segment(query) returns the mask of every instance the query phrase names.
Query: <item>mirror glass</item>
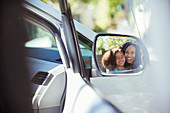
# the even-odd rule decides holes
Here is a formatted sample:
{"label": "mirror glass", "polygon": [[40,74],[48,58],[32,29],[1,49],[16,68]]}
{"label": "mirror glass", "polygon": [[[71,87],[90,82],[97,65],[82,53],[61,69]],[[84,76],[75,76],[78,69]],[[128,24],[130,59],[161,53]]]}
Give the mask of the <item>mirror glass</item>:
{"label": "mirror glass", "polygon": [[130,36],[121,35],[113,36],[108,35],[106,36],[98,36],[96,40],[95,49],[95,56],[96,64],[100,72],[107,73],[119,73],[132,72],[143,69],[144,65],[143,64],[142,57],[143,55],[142,48],[139,41],[134,37]]}

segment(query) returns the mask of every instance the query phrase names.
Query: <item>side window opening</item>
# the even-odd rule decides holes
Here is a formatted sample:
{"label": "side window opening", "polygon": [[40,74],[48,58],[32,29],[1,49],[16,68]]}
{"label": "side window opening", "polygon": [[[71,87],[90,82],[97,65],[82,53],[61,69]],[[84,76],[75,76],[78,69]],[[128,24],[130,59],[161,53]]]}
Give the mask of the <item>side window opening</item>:
{"label": "side window opening", "polygon": [[28,22],[25,22],[26,27],[28,32],[29,38],[29,40],[25,43],[25,47],[30,47],[45,48],[57,48],[54,38],[52,35],[53,34],[51,34],[44,29],[43,29]]}
{"label": "side window opening", "polygon": [[[48,61],[62,64],[61,58],[59,52],[54,38],[52,34],[47,30],[35,24],[31,23],[27,21],[25,21],[26,28],[28,33],[29,37],[28,41],[25,43],[25,47],[28,51],[26,55],[26,56],[35,58]],[[92,42],[87,39],[82,35],[78,33],[78,39],[82,56],[83,56],[83,62],[84,60],[85,68],[87,69],[91,68],[92,54]]]}
{"label": "side window opening", "polygon": [[92,59],[92,42],[89,41],[84,37],[80,34],[78,32],[78,40],[80,48],[80,49],[83,59],[85,66],[86,69],[88,69],[92,67],[91,65],[92,61],[91,63]]}
{"label": "side window opening", "polygon": [[26,28],[29,38],[27,42],[25,43],[25,47],[27,50],[26,56],[29,57],[35,58],[43,60],[57,63],[62,64],[61,58],[56,44],[55,40],[53,36],[50,32],[45,29],[40,27],[35,24],[33,24],[29,22],[25,21],[25,24]]}

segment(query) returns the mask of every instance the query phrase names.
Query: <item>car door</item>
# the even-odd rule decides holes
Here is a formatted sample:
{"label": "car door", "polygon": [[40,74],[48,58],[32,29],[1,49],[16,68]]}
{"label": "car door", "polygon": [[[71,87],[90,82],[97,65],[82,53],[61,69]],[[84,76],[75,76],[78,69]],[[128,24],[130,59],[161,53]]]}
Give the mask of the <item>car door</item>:
{"label": "car door", "polygon": [[[44,112],[57,113],[61,112],[61,108],[63,103],[64,103],[64,99],[66,83],[66,74],[64,65],[68,68],[67,54],[65,53],[65,49],[63,45],[63,42],[61,38],[60,29],[62,29],[62,26],[60,21],[56,19],[53,18],[51,13],[45,12],[39,9],[45,8],[43,6],[43,5],[47,6],[40,1],[26,1],[24,5],[25,9],[24,11],[24,15],[25,25],[27,29],[28,37],[29,37],[26,42],[25,45],[27,63],[29,71],[29,75],[31,83],[32,89],[32,99],[33,109],[35,113],[37,112],[41,113]],[[91,52],[91,41],[88,41],[85,37],[85,36],[79,33],[79,43],[83,52],[84,58],[86,68],[90,68]],[[87,54],[89,55],[85,54],[84,53],[89,53]],[[47,7],[50,8],[52,7]]]}
{"label": "car door", "polygon": [[62,35],[63,33],[62,38],[64,42],[64,44],[66,48],[69,59],[69,65],[66,69],[67,75],[67,84],[66,88],[67,88],[66,94],[65,103],[63,110],[63,113],[104,113],[102,112],[109,113],[116,113],[120,112],[118,109],[111,104],[105,100],[91,87],[87,77],[83,63],[82,57],[80,52],[80,48],[78,42],[77,35],[75,31],[74,23],[72,17],[69,5],[67,2],[67,0],[60,0],[60,4],[62,15],[63,30]]}
{"label": "car door", "polygon": [[67,59],[64,48],[60,39],[60,34],[57,28],[52,24],[48,23],[48,21],[42,18],[37,16],[35,17],[32,15],[28,14],[24,16],[25,24],[26,29],[29,37],[25,43],[26,56],[27,62],[26,62],[28,67],[30,80],[31,81],[32,91],[32,107],[35,113],[42,113],[47,112],[54,113],[58,113],[60,112],[60,108],[62,104],[62,99],[65,91],[66,83],[66,72],[63,64],[67,65],[66,62],[68,62]]}
{"label": "car door", "polygon": [[[58,30],[61,24],[62,26],[61,19],[61,13],[56,9],[40,1],[28,0],[26,0],[23,5],[24,7],[25,13],[23,14],[31,16],[35,18],[36,18],[36,20],[40,22],[39,20],[39,16],[41,18],[44,18],[47,23],[49,23],[53,24]],[[93,38],[96,34],[96,33],[85,26],[81,24],[75,20],[74,19],[77,35],[78,33],[78,42],[80,46],[81,54],[82,54],[85,67],[87,69],[88,73],[90,72],[89,70],[91,67],[92,46]],[[41,23],[43,23],[45,22],[41,20]],[[49,28],[52,29],[54,28]],[[46,26],[45,24],[44,26]],[[53,60],[54,62],[54,59]]]}
{"label": "car door", "polygon": [[[28,0],[24,2],[24,15],[25,15],[27,20],[30,20],[30,18],[34,18],[36,22],[41,23],[43,27],[49,26],[45,24],[52,24],[55,26],[53,27],[48,27],[47,29],[54,32],[54,27],[56,27],[58,30],[61,24],[61,15],[59,11],[55,9],[40,1]],[[84,64],[86,69],[86,72],[89,73],[89,77],[90,75],[90,69],[92,68],[91,64],[92,58],[91,60],[92,52],[92,40],[96,33],[86,27],[74,20],[74,21],[76,24],[77,31],[78,37],[78,42],[80,46],[80,50],[83,57]],[[29,47],[29,51],[34,51],[34,53],[36,52],[36,54],[32,55],[33,54],[27,54],[31,57],[37,58],[40,59],[45,59],[51,62],[58,63],[60,62],[61,64],[61,59],[59,54],[58,56],[54,55],[54,53],[55,50],[50,50],[51,52],[49,53],[53,55],[50,56],[49,54],[47,55],[38,54],[42,51],[37,52],[39,49],[34,49]],[[46,39],[44,38],[40,38],[43,39],[45,41]],[[38,41],[39,40],[34,40],[34,42]],[[28,47],[29,45],[30,41],[27,45]],[[46,51],[49,51],[47,48],[46,49]],[[59,32],[57,29],[56,32]],[[54,46],[54,41],[52,41],[53,43]],[[43,48],[41,47],[41,51]],[[33,43],[33,41],[31,41],[32,43]],[[43,50],[44,52],[45,50],[45,49]],[[42,20],[43,19],[45,20]],[[48,44],[48,41],[47,42]],[[58,54],[58,51],[57,52]]]}

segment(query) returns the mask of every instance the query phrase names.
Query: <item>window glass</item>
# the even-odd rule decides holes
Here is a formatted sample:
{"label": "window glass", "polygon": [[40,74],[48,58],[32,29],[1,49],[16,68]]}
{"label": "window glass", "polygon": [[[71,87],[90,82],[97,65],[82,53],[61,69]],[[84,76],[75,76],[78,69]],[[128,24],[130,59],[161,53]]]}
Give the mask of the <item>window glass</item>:
{"label": "window glass", "polygon": [[91,43],[88,39],[87,41],[87,38],[83,37],[82,35],[78,34],[78,38],[81,54],[82,54],[85,66],[85,68],[91,68],[91,63],[92,49],[92,41]]}
{"label": "window glass", "polygon": [[30,23],[26,22],[25,21],[27,30],[28,31],[29,39],[25,44],[25,47],[32,47],[37,48],[35,47],[40,48],[54,48],[52,47],[56,48],[56,44],[53,36],[51,35],[53,34],[51,34],[45,30]]}
{"label": "window glass", "polygon": [[[25,22],[25,23],[29,37],[29,38],[25,44],[25,46],[28,50],[29,48],[29,54],[28,52],[27,56],[44,60],[60,63],[62,63],[56,43],[54,38],[52,34],[46,30],[40,27],[29,22]],[[87,38],[82,35],[78,33],[78,39],[81,52],[82,56],[83,56],[83,60],[86,68],[91,68],[91,64],[92,48],[92,42],[87,39]]]}
{"label": "window glass", "polygon": [[26,56],[29,57],[30,57],[51,62],[53,62],[57,63],[62,64],[61,58],[58,50],[57,47],[55,40],[52,34],[46,30],[40,27],[35,24],[35,25],[31,23],[25,21],[25,23],[27,31],[29,38],[25,44],[25,47],[27,50]]}

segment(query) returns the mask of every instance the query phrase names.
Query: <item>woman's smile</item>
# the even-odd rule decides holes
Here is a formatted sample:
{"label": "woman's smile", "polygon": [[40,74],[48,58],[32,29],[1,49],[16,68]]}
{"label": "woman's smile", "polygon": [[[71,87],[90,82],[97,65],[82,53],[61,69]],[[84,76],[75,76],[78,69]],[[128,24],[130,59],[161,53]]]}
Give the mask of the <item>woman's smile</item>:
{"label": "woman's smile", "polygon": [[136,54],[135,55],[136,51],[136,50],[134,46],[133,45],[129,46],[126,50],[125,55],[125,57],[128,63],[132,63],[135,58]]}

